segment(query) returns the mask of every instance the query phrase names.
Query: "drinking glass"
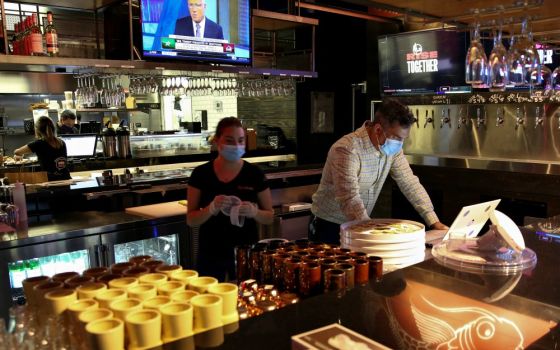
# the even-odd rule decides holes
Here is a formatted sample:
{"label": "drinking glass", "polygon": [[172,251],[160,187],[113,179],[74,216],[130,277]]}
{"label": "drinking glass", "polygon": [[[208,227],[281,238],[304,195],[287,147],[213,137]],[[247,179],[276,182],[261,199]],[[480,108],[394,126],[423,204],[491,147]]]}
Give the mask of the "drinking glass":
{"label": "drinking glass", "polygon": [[479,23],[477,22],[472,33],[470,46],[467,51],[466,62],[465,79],[467,84],[470,84],[474,87],[482,87],[486,84],[487,78],[487,57],[484,51],[484,49],[480,41]]}
{"label": "drinking glass", "polygon": [[551,79],[551,83],[552,87],[555,91],[560,91],[560,66],[557,66],[552,73]]}
{"label": "drinking glass", "polygon": [[489,84],[490,91],[505,91],[506,86],[508,83],[508,73],[509,71],[507,57],[507,51],[502,42],[502,29],[501,24],[494,34],[494,45],[488,60],[489,68]]}
{"label": "drinking glass", "polygon": [[509,78],[510,82],[517,86],[533,86],[531,78],[534,71],[540,71],[540,59],[534,44],[532,38],[529,34],[528,29],[527,19],[523,19],[521,33],[517,39],[512,38],[512,40],[508,56],[509,74]]}

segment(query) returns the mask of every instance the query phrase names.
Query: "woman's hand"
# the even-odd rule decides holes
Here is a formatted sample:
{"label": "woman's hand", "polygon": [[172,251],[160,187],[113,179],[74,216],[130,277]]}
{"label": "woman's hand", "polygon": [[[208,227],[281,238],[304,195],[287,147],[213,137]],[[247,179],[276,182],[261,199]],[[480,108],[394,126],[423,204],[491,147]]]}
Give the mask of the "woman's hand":
{"label": "woman's hand", "polygon": [[227,196],[221,195],[217,195],[219,196],[215,196],[214,200],[210,203],[209,207],[209,212],[214,216],[218,214],[222,209],[226,209],[231,207],[231,199]]}
{"label": "woman's hand", "polygon": [[240,216],[244,216],[250,218],[255,218],[258,212],[258,208],[256,204],[247,201],[243,201],[240,205],[239,210],[239,214]]}

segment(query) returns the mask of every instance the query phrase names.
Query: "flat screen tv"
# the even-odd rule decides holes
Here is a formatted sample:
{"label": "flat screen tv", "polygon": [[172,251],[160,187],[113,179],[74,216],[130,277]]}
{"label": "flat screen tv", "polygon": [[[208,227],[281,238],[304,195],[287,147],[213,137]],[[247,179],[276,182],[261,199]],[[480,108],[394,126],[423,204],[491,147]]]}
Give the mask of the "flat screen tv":
{"label": "flat screen tv", "polygon": [[204,61],[217,63],[247,65],[251,65],[251,47],[250,0],[141,0],[141,14],[143,49],[144,58]]}
{"label": "flat screen tv", "polygon": [[469,45],[467,33],[451,30],[431,30],[425,31],[382,36],[378,37],[379,73],[382,95],[389,95],[467,93],[471,91],[471,87],[465,83],[465,63],[466,51]]}

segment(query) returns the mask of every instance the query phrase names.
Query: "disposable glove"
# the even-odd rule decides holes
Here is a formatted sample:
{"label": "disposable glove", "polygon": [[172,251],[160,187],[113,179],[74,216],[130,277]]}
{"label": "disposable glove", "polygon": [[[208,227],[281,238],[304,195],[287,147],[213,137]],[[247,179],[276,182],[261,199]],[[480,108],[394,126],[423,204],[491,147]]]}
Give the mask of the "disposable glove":
{"label": "disposable glove", "polygon": [[210,203],[209,208],[209,212],[214,216],[218,214],[219,212],[225,208],[230,208],[231,206],[231,200],[229,196],[221,195],[217,195],[219,196],[215,196],[214,200]]}
{"label": "disposable glove", "polygon": [[244,216],[249,218],[253,218],[257,215],[258,211],[258,208],[256,204],[251,202],[246,201],[242,201],[240,205],[239,212],[239,216]]}

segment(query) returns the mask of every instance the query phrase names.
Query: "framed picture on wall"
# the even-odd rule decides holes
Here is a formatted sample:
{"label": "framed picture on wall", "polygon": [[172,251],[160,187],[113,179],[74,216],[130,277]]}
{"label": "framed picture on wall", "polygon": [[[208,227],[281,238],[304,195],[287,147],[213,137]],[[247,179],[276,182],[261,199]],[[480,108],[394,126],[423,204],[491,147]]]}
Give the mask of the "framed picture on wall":
{"label": "framed picture on wall", "polygon": [[321,133],[334,133],[334,92],[316,92],[311,92],[311,128],[310,132],[314,134]]}

